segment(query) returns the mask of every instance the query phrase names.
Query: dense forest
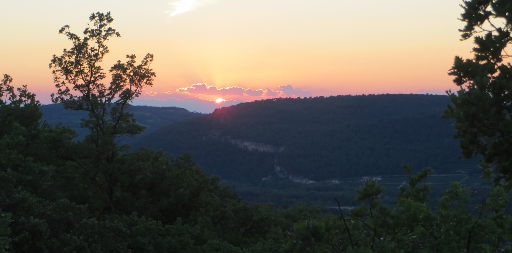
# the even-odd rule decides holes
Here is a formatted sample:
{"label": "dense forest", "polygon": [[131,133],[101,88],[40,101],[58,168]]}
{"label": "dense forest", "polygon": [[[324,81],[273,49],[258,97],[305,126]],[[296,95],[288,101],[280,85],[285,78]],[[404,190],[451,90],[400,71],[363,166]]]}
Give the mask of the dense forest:
{"label": "dense forest", "polygon": [[188,153],[208,172],[229,180],[245,182],[257,182],[272,176],[289,176],[306,178],[312,180],[329,180],[353,177],[404,174],[402,167],[407,163],[414,168],[432,167],[439,173],[452,173],[456,171],[478,171],[477,161],[462,160],[458,142],[453,137],[455,133],[450,120],[441,117],[449,102],[448,96],[432,95],[367,95],[365,96],[343,96],[304,98],[289,98],[264,100],[241,104],[216,110],[211,114],[180,121],[149,134],[134,145],[164,150],[172,154]]}
{"label": "dense forest", "polygon": [[42,119],[40,106],[33,95],[23,88],[16,92],[10,84],[10,78],[6,75],[1,86],[2,98],[0,105],[0,180],[0,252],[255,252],[395,252],[397,248],[404,252],[414,251],[419,248],[429,251],[452,252],[467,248],[479,252],[509,248],[512,221],[506,210],[507,194],[503,187],[498,186],[491,190],[477,216],[469,205],[471,190],[455,184],[447,191],[436,209],[429,207],[429,186],[423,183],[430,171],[426,170],[416,175],[410,174],[407,184],[403,186],[394,206],[385,205],[379,200],[383,190],[375,180],[370,179],[360,186],[357,199],[362,204],[351,210],[339,209],[339,214],[322,213],[319,209],[298,206],[284,210],[267,204],[252,204],[244,202],[218,180],[207,175],[187,156],[171,157],[163,153],[144,149],[133,153],[114,146],[115,157],[103,156],[107,146],[96,146],[90,135],[82,140],[77,140],[73,131],[67,127],[47,125]]}
{"label": "dense forest", "polygon": [[[11,76],[3,75],[0,86],[0,252],[217,252],[221,253],[308,252],[512,252],[512,215],[507,207],[512,187],[511,153],[512,113],[510,93],[512,66],[503,62],[503,52],[511,40],[512,6],[508,0],[463,1],[464,12],[460,18],[467,24],[462,30],[464,39],[475,37],[475,58],[468,59],[457,58],[451,71],[460,90],[450,94],[450,103],[444,114],[454,121],[455,135],[459,138],[464,157],[481,157],[482,176],[492,182],[492,187],[473,205],[474,191],[455,181],[439,199],[431,199],[427,180],[432,171],[427,169],[416,172],[406,168],[407,178],[392,204],[382,203],[383,188],[374,177],[362,181],[357,193],[358,206],[347,210],[341,201],[335,201],[338,208],[335,214],[301,206],[283,209],[266,204],[246,203],[217,179],[207,175],[187,156],[171,156],[163,152],[146,149],[132,150],[119,143],[120,138],[140,134],[144,129],[127,109],[132,101],[141,95],[141,89],[152,86],[155,75],[151,67],[153,56],[149,53],[139,61],[135,55],[128,55],[124,62],[118,61],[108,71],[110,82],[106,82],[107,72],[100,65],[108,51],[107,40],[121,35],[111,26],[113,19],[109,13],[92,13],[89,25],[81,35],[73,33],[67,25],[59,31],[73,43],[71,47],[52,57],[50,68],[54,77],[56,91],[51,99],[70,110],[87,112],[80,124],[88,132],[80,139],[70,127],[50,125],[43,120],[40,103],[27,86],[14,86]],[[208,117],[221,116],[233,107],[217,111]],[[255,145],[261,149],[274,150],[275,146]],[[406,132],[405,126],[394,131]]]}

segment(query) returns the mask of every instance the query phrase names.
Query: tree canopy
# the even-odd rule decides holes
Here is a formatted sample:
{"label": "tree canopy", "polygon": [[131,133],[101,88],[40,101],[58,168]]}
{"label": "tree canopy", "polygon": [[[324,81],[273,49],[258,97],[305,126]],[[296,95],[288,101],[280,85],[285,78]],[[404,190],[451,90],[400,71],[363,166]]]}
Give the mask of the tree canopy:
{"label": "tree canopy", "polygon": [[454,76],[454,81],[459,87],[458,91],[449,93],[452,101],[446,115],[455,120],[456,136],[461,140],[460,144],[466,157],[479,156],[483,158],[483,166],[488,174],[493,173],[496,181],[509,184],[512,180],[512,68],[509,51],[512,40],[512,2],[507,0],[467,0],[462,3],[463,11],[460,19],[466,24],[461,30],[463,40],[473,38],[475,46],[473,50],[474,56],[470,59],[456,58],[453,66],[450,71],[450,75]]}
{"label": "tree canopy", "polygon": [[137,64],[135,55],[126,55],[126,62],[117,61],[109,70],[110,76],[108,81],[106,72],[101,64],[105,56],[109,53],[108,42],[111,38],[122,36],[110,25],[114,20],[109,12],[105,13],[97,12],[88,17],[90,22],[83,32],[83,38],[72,32],[67,24],[60,29],[59,33],[64,34],[72,43],[72,48],[64,49],[61,56],[54,55],[49,66],[51,67],[57,93],[51,95],[54,103],[63,103],[67,108],[77,110],[86,110],[89,114],[89,118],[82,123],[91,130],[89,137],[97,147],[102,143],[112,145],[112,139],[119,135],[140,133],[143,129],[140,125],[136,124],[131,114],[126,112],[126,108],[132,100],[141,95],[142,88],[153,85],[153,79],[157,74],[149,67],[153,60],[153,54],[148,54],[142,59],[141,63]]}

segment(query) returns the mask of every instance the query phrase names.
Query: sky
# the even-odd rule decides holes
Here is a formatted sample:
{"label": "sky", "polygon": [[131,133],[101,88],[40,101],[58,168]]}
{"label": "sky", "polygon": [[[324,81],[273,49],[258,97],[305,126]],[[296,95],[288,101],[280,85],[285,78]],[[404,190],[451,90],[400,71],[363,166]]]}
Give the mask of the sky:
{"label": "sky", "polygon": [[294,97],[357,94],[404,93],[425,93],[444,94],[447,89],[457,90],[447,74],[456,55],[467,57],[471,54],[471,41],[460,41],[459,29],[463,24],[457,19],[462,11],[459,0],[189,0],[85,0],[27,0],[7,1],[1,0],[0,6],[3,11],[0,17],[0,72],[12,75],[16,84],[27,84],[43,103],[48,103],[50,94],[55,91],[48,65],[51,57],[71,45],[57,30],[64,25],[70,25],[73,32],[80,32],[85,28],[90,14],[97,11],[110,11],[115,19],[114,26],[123,36],[110,41],[111,54],[104,61],[106,69],[117,60],[132,52],[142,58],[147,52],[155,55],[153,67],[157,75],[153,88],[146,89],[137,103],[162,106],[181,106],[193,110],[206,112],[217,106],[273,97]]}

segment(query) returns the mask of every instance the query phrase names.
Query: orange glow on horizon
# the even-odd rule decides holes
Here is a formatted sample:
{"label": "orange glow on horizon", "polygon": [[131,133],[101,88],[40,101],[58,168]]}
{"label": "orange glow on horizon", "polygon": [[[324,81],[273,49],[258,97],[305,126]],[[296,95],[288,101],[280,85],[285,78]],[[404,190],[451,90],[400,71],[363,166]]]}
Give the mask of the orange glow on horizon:
{"label": "orange glow on horizon", "polygon": [[[266,90],[286,85],[309,92],[311,96],[347,94],[410,93],[443,93],[449,89],[457,89],[448,73],[455,56],[471,57],[472,40],[461,42],[458,30],[464,25],[457,19],[462,11],[458,1],[435,0],[427,1],[398,0],[394,1],[341,1],[319,0],[317,4],[302,0],[261,1],[183,0],[155,1],[148,4],[142,1],[129,1],[122,5],[115,1],[80,1],[73,5],[59,4],[59,1],[28,1],[6,1],[4,8],[12,11],[0,16],[0,23],[18,25],[1,27],[3,34],[12,34],[11,39],[0,42],[0,74],[7,73],[13,77],[15,85],[27,84],[43,103],[50,103],[50,94],[56,91],[48,64],[53,54],[61,54],[62,50],[71,46],[71,42],[57,32],[61,26],[70,25],[72,31],[80,35],[91,13],[100,10],[111,11],[115,21],[113,25],[123,36],[109,41],[110,54],[104,60],[104,69],[108,70],[118,59],[123,61],[126,54],[135,54],[140,58],[148,52],[156,55],[152,67],[157,74],[152,91],[159,95],[146,98],[166,100],[165,95],[179,99],[200,99],[212,104],[278,97],[296,97],[305,95],[287,92],[275,93]],[[209,83],[205,90],[179,90],[197,83]],[[234,86],[240,87],[244,90],[229,89]],[[219,88],[212,91],[209,86]],[[191,4],[204,2],[209,4]],[[136,13],[140,18],[133,18]]]}
{"label": "orange glow on horizon", "polygon": [[220,104],[221,103],[226,102],[226,100],[222,98],[216,98],[215,101],[216,104]]}

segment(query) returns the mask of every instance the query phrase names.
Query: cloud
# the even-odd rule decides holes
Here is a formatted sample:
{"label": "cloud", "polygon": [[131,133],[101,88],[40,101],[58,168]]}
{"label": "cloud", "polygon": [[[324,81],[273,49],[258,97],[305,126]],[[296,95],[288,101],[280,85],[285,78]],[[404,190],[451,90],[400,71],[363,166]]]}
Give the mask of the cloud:
{"label": "cloud", "polygon": [[[275,88],[255,89],[245,88],[236,86],[222,87],[210,86],[204,83],[197,83],[188,87],[180,88],[174,91],[159,92],[153,91],[145,91],[141,99],[136,100],[134,104],[138,105],[161,106],[172,106],[181,107],[193,111],[205,113],[210,113],[216,108],[234,105],[239,103],[257,100],[284,97],[299,97],[310,96],[310,92],[296,88],[291,85],[286,85]],[[216,98],[221,98],[227,100],[222,103],[215,103]]]}
{"label": "cloud", "polygon": [[247,95],[252,96],[262,96],[264,92],[262,89],[255,90],[247,89],[246,88],[245,92]]}
{"label": "cloud", "polygon": [[265,94],[270,97],[276,97],[280,94],[279,93],[267,88],[266,90],[265,88]]}
{"label": "cloud", "polygon": [[218,104],[213,101],[209,100],[202,99],[190,94],[183,93],[167,92],[163,92],[145,91],[142,98],[135,100],[133,104],[136,105],[140,105],[162,107],[177,107],[184,108],[190,111],[204,113],[211,113],[216,109],[222,107],[234,105],[243,102],[238,100],[226,101],[222,103]]}
{"label": "cloud", "polygon": [[224,87],[220,88],[215,86],[210,86],[206,84],[202,83],[198,83],[192,85],[188,87],[176,89],[178,94],[185,94],[201,96],[214,96],[228,98],[234,98],[242,100],[250,100],[267,98],[286,97],[302,97],[309,96],[312,94],[310,92],[296,88],[291,85],[280,86],[280,87],[273,89],[268,88],[264,89],[253,89],[234,86]]}
{"label": "cloud", "polygon": [[286,86],[281,86],[277,89],[285,96],[297,97],[295,96],[303,97],[309,96],[311,95],[310,92],[302,90],[295,88],[291,85],[284,85]]}
{"label": "cloud", "polygon": [[170,7],[171,5],[172,10],[168,11],[170,16],[175,16],[186,13],[205,6],[213,4],[217,2],[216,0],[175,0],[169,3]]}
{"label": "cloud", "polygon": [[183,93],[199,95],[214,96],[221,96],[226,97],[233,96],[237,96],[237,97],[246,95],[251,96],[257,96],[263,93],[256,90],[247,89],[239,87],[234,86],[219,88],[202,83],[197,83],[199,84],[194,84],[189,87],[177,89],[177,93]]}

